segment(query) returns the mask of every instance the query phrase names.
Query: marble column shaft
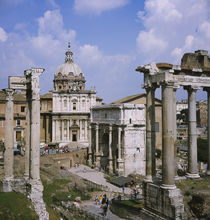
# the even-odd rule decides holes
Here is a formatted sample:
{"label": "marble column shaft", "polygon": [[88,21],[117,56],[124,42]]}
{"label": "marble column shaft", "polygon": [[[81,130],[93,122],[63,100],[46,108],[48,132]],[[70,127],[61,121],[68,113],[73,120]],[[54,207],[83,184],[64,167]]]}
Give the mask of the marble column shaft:
{"label": "marble column shaft", "polygon": [[6,100],[5,119],[5,140],[4,163],[4,178],[6,181],[11,180],[12,180],[14,176],[13,175],[14,155],[14,139],[13,135],[14,131],[13,126],[14,115],[13,117],[14,107],[13,98],[14,90],[10,89],[5,89],[6,96]]}
{"label": "marble column shaft", "polygon": [[89,140],[88,155],[88,162],[90,166],[92,163],[92,127],[90,124],[89,129]]}
{"label": "marble column shaft", "polygon": [[191,88],[193,87],[188,87],[188,130],[188,169],[187,176],[190,178],[197,178],[199,177],[198,173],[197,156],[197,143],[196,120],[196,89]]}
{"label": "marble column shaft", "polygon": [[95,142],[96,146],[96,155],[98,155],[99,151],[99,128],[97,123],[95,127],[96,131],[96,144]]}
{"label": "marble column shaft", "polygon": [[155,176],[155,169],[156,171],[155,162],[155,104],[154,100],[155,94],[155,89],[151,86],[152,87],[147,87],[146,90],[147,94],[146,95],[146,176],[145,180],[148,181],[152,181],[152,176]]}
{"label": "marble column shaft", "polygon": [[163,128],[162,147],[162,187],[168,189],[175,188],[174,171],[174,116],[173,91],[173,86],[168,84],[164,84],[162,87],[162,124]]}

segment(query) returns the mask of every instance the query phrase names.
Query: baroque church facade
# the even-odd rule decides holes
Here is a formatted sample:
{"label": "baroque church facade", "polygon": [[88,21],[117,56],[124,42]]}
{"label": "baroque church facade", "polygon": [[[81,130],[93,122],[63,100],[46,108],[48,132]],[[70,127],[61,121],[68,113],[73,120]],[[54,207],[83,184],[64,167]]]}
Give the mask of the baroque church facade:
{"label": "baroque church facade", "polygon": [[52,142],[61,144],[59,145],[70,144],[74,147],[85,146],[89,145],[89,139],[90,132],[89,128],[90,118],[90,111],[91,107],[101,104],[102,99],[96,97],[96,93],[95,89],[86,90],[85,85],[85,78],[79,66],[73,62],[73,54],[70,48],[70,43],[68,49],[65,54],[65,61],[57,70],[54,76],[54,89],[52,92]]}

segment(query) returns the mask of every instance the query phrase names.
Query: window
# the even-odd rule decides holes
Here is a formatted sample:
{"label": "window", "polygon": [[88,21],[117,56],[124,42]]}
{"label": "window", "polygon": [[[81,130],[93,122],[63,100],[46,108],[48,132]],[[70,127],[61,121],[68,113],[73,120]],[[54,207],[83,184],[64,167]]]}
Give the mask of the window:
{"label": "window", "polygon": [[21,106],[21,112],[25,112],[25,106]]}
{"label": "window", "polygon": [[64,100],[64,106],[66,109],[67,105],[67,100]]}
{"label": "window", "polygon": [[77,134],[72,134],[72,141],[75,142],[77,141]]}
{"label": "window", "polygon": [[73,110],[76,110],[76,103],[74,101],[73,106]]}
{"label": "window", "polygon": [[18,118],[16,122],[17,126],[20,126],[21,124],[21,120],[19,119]]}
{"label": "window", "polygon": [[159,122],[155,122],[155,132],[159,132]]}
{"label": "window", "polygon": [[129,123],[131,124],[132,123],[132,119],[130,117]]}
{"label": "window", "polygon": [[16,131],[16,141],[21,141],[21,131]]}

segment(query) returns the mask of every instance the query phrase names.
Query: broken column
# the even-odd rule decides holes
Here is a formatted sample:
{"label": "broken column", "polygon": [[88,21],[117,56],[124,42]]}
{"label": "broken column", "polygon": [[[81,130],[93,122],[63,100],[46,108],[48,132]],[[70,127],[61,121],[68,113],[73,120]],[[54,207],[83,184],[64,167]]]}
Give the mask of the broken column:
{"label": "broken column", "polygon": [[12,191],[12,182],[14,177],[13,175],[14,155],[14,143],[13,132],[14,134],[13,127],[13,119],[14,121],[13,110],[14,106],[13,99],[14,90],[12,89],[5,89],[6,96],[6,100],[5,119],[5,143],[4,148],[5,146],[4,157],[4,171],[3,190],[4,192],[8,192]]}
{"label": "broken column", "polygon": [[161,187],[167,189],[174,189],[176,188],[175,183],[174,176],[174,118],[173,114],[174,112],[173,107],[174,109],[173,98],[173,83],[172,83],[167,82],[162,85],[162,116],[163,136],[162,141],[163,139],[162,148],[163,153],[162,156],[162,183]]}
{"label": "broken column", "polygon": [[188,166],[187,177],[190,178],[199,178],[198,170],[197,157],[197,138],[196,125],[197,127],[196,120],[196,90],[199,89],[191,86],[189,86],[184,88],[187,89],[188,93]]}

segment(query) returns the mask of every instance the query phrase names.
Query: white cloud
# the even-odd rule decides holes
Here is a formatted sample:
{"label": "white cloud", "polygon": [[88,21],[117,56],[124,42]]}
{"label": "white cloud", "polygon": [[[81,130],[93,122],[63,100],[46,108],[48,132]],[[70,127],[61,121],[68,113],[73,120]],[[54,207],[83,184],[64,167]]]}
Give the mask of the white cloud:
{"label": "white cloud", "polygon": [[0,28],[0,41],[5,42],[6,41],[8,37],[7,38],[7,34],[1,26]]}
{"label": "white cloud", "polygon": [[160,38],[155,34],[154,29],[150,29],[148,32],[144,31],[141,31],[138,36],[137,39],[137,45],[140,51],[142,51],[144,53],[148,53],[152,52],[156,50],[157,51],[164,51],[167,46],[167,42],[164,40]]}
{"label": "white cloud", "polygon": [[186,1],[180,0],[146,0],[144,10],[137,13],[137,16],[144,25],[144,29],[140,30],[136,40],[138,52],[147,60],[152,61],[179,62],[182,55],[186,52],[193,52],[198,49],[205,49],[210,50],[209,39],[210,41],[210,24],[209,15],[210,9],[208,1],[204,0],[190,0]]}
{"label": "white cloud", "polygon": [[204,33],[207,38],[210,38],[210,22],[206,21],[204,21],[200,26],[200,31]]}
{"label": "white cloud", "polygon": [[94,14],[99,15],[104,11],[111,10],[124,6],[129,3],[129,0],[87,0],[75,0],[74,3],[74,8],[77,13],[82,14]]}

